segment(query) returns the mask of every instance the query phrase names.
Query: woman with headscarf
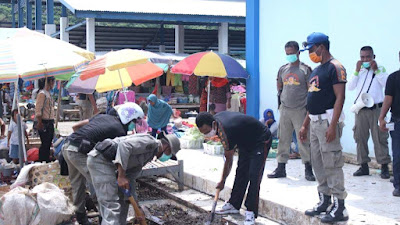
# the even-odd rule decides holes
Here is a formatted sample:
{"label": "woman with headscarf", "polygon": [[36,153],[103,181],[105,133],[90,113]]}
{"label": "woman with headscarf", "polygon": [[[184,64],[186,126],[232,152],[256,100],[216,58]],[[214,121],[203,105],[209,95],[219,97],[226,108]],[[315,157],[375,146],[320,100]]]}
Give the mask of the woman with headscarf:
{"label": "woman with headscarf", "polygon": [[152,137],[156,137],[157,132],[161,127],[161,130],[166,132],[166,128],[171,116],[173,112],[171,107],[169,104],[162,100],[158,99],[156,95],[152,94],[147,98],[149,102],[148,113],[148,124],[152,129]]}
{"label": "woman with headscarf", "polygon": [[278,126],[276,121],[274,117],[274,114],[272,109],[266,109],[263,114],[263,118],[260,119],[260,122],[264,123],[266,127],[267,125],[273,137],[277,137]]}

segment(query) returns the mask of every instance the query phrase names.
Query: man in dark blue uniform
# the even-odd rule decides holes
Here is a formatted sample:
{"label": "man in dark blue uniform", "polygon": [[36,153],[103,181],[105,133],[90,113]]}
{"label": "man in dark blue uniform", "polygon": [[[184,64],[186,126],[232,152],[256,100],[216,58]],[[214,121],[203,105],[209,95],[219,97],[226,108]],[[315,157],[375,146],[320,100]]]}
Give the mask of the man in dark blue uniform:
{"label": "man in dark blue uniform", "polygon": [[[326,223],[332,223],[340,221],[348,221],[348,216],[347,211],[344,205],[344,200],[347,195],[344,185],[344,175],[343,170],[344,160],[342,154],[342,147],[340,141],[344,124],[344,115],[342,112],[345,96],[346,73],[345,69],[339,61],[333,58],[329,51],[329,38],[325,34],[315,32],[307,37],[307,41],[304,45],[304,50],[308,50],[310,59],[315,63],[320,63],[320,65],[314,69],[310,76],[307,103],[308,114],[305,119],[299,135],[302,142],[306,140],[308,128],[310,131],[311,157],[312,164],[318,184],[318,189],[320,201],[314,208],[306,211],[305,214],[309,216],[315,216],[325,212],[326,214],[321,218],[321,222]],[[331,196],[333,196],[333,204],[331,201]]]}

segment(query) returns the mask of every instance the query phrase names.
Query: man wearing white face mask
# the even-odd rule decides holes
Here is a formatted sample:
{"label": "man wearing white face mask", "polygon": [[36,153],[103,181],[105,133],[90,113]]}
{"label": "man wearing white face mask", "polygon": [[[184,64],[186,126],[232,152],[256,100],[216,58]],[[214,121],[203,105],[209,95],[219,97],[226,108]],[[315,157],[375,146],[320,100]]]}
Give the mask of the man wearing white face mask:
{"label": "man wearing white face mask", "polygon": [[373,106],[369,108],[365,107],[359,110],[358,114],[355,114],[354,138],[357,145],[357,160],[362,166],[352,175],[357,176],[369,175],[369,169],[368,164],[371,160],[368,155],[369,154],[368,145],[369,134],[370,130],[373,141],[376,159],[379,164],[381,164],[381,179],[390,179],[388,165],[391,161],[388,146],[388,133],[380,130],[378,124],[378,120],[384,99],[384,95],[383,91],[385,87],[388,76],[387,72],[383,66],[378,66],[375,60],[375,56],[372,47],[368,46],[363,46],[360,51],[360,59],[356,65],[356,70],[348,85],[348,90],[356,90],[357,95],[354,104],[359,101],[363,93],[368,93],[372,98],[374,102]]}
{"label": "man wearing white face mask", "polygon": [[258,215],[259,191],[264,169],[265,162],[271,145],[271,134],[268,128],[262,123],[253,117],[245,115],[241,113],[225,111],[218,113],[214,116],[209,113],[200,113],[196,118],[196,124],[200,131],[208,137],[218,135],[224,147],[225,162],[222,177],[216,188],[221,190],[224,189],[226,179],[231,170],[235,149],[238,148],[239,152],[238,166],[236,172],[235,179],[230,199],[220,210],[216,211],[217,214],[230,214],[239,213],[247,189],[247,194],[245,204],[247,210],[245,214],[245,218],[244,225],[251,225],[255,224],[255,219]]}
{"label": "man wearing white face mask", "polygon": [[[308,89],[308,84],[309,76],[312,71],[309,66],[299,61],[299,46],[297,42],[293,41],[288,41],[285,46],[286,58],[289,63],[282,66],[279,70],[277,78],[277,86],[281,104],[279,108],[280,115],[279,130],[279,141],[277,157],[278,167],[270,174],[268,174],[268,178],[279,178],[286,177],[286,172],[285,165],[287,164],[289,157],[289,151],[293,136],[293,130],[298,135],[307,112],[306,108],[306,104]],[[305,178],[309,181],[316,181],[312,171],[310,153],[310,142],[307,140],[299,143],[299,148],[302,161],[305,166]],[[299,140],[300,136],[297,136],[297,140]]]}

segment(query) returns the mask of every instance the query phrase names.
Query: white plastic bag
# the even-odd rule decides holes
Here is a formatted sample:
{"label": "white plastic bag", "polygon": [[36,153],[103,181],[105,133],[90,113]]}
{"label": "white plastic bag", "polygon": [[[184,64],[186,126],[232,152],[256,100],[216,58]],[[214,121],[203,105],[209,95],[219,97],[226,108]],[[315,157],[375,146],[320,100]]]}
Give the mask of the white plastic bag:
{"label": "white plastic bag", "polygon": [[4,195],[0,200],[0,218],[1,224],[9,225],[34,225],[38,224],[38,218],[39,208],[35,200],[35,198],[28,189],[18,187],[13,189]]}
{"label": "white plastic bag", "polygon": [[31,192],[36,195],[37,203],[40,209],[39,216],[39,220],[38,224],[43,225],[52,225],[61,223],[70,219],[75,210],[73,205],[71,204],[69,200],[64,194],[63,190],[60,189],[55,185],[51,183],[43,183],[38,185],[33,188]]}

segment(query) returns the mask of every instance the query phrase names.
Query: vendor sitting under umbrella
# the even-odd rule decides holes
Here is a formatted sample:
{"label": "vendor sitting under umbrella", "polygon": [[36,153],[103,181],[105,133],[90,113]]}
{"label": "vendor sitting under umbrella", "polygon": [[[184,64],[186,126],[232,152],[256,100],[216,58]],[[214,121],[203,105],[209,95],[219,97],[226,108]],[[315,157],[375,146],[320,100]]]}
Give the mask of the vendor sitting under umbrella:
{"label": "vendor sitting under umbrella", "polygon": [[[123,189],[130,190],[134,198],[137,199],[135,191],[135,180],[142,170],[142,168],[156,156],[159,160],[163,162],[168,160],[180,150],[180,143],[178,138],[173,134],[168,134],[162,133],[162,138],[158,140],[147,134],[139,134],[116,138],[112,140],[107,139],[99,143],[95,146],[95,150],[91,151],[88,155],[88,167],[97,196],[102,218],[102,225],[116,224],[121,225],[126,224],[129,205],[123,195],[121,191],[118,191],[118,186]],[[116,170],[118,170],[118,179],[115,175]],[[145,218],[136,218],[140,220]]]}

